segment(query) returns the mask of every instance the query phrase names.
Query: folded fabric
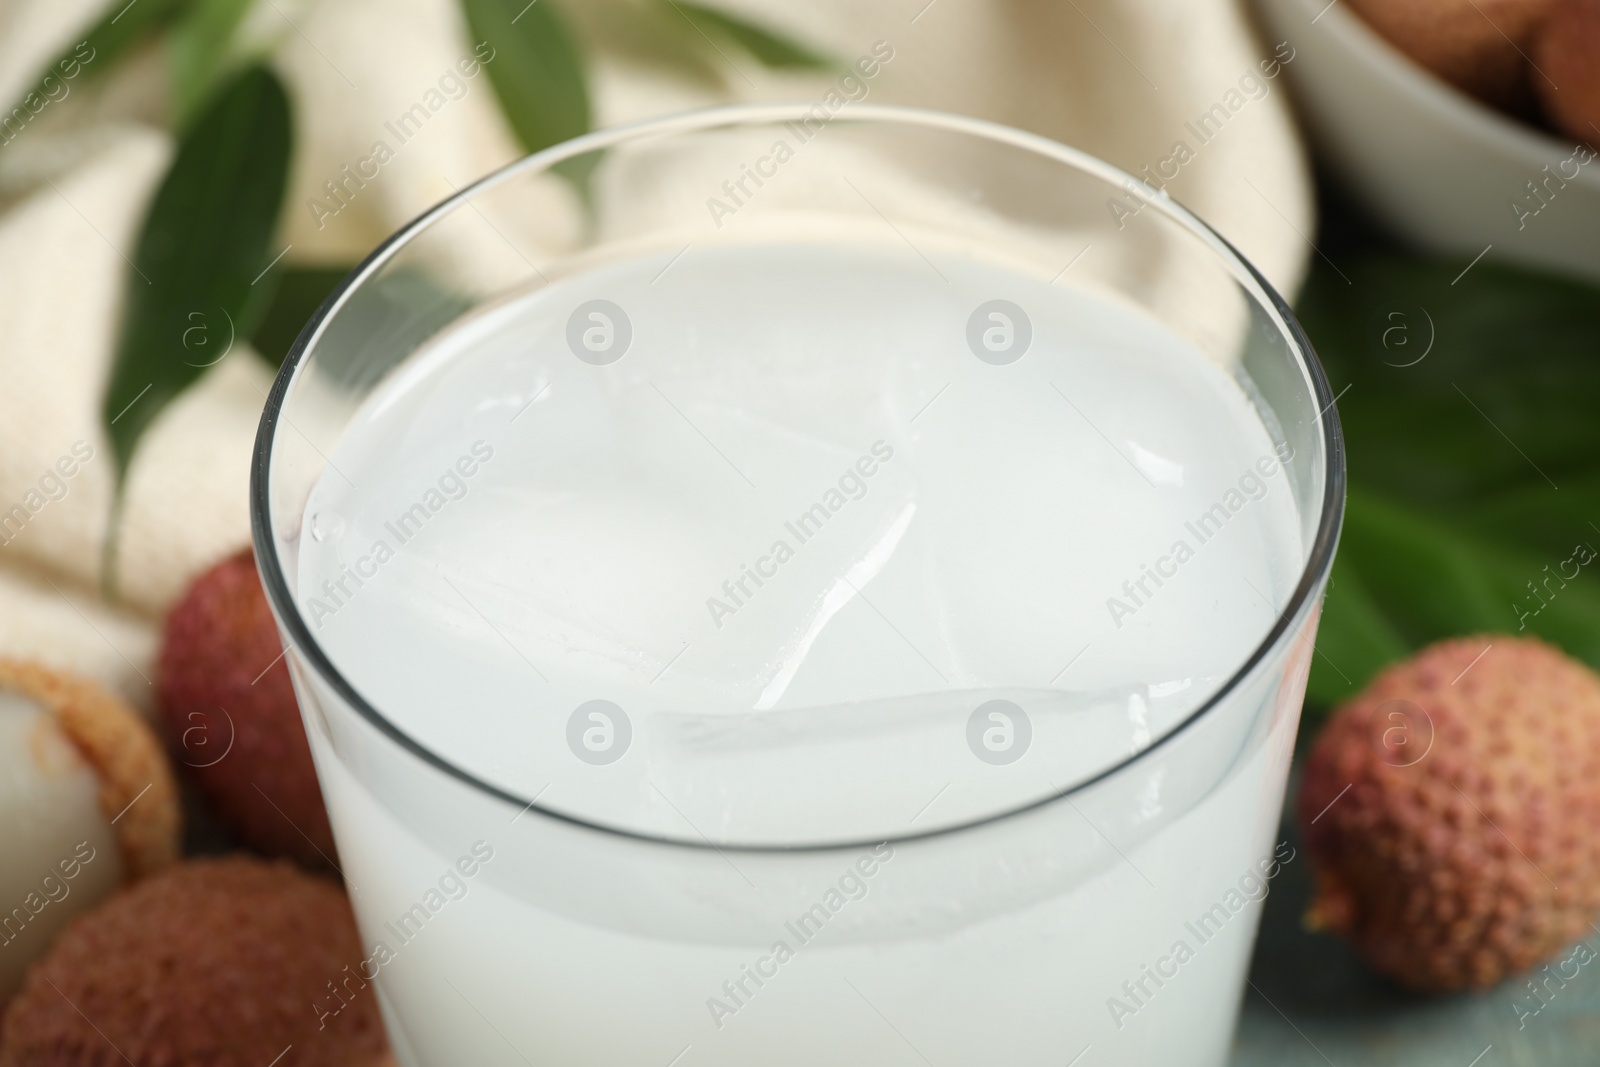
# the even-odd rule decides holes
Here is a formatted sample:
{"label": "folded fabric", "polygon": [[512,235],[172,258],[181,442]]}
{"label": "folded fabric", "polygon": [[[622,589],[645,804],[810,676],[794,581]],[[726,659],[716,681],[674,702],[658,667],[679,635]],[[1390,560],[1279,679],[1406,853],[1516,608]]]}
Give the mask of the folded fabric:
{"label": "folded fabric", "polygon": [[[155,623],[195,574],[248,540],[247,465],[272,370],[240,342],[159,418],[142,441],[129,471],[118,545],[118,605],[100,601],[101,565],[112,501],[112,465],[100,411],[143,212],[171,157],[161,53],[156,48],[42,109],[0,151],[0,610],[0,655],[28,655],[88,673],[146,706]],[[869,4],[823,0],[799,7],[770,0],[724,0],[723,9],[844,60],[887,46],[894,56],[862,90],[871,101],[938,108],[1007,123],[1075,145],[1156,182],[1219,229],[1286,293],[1298,288],[1310,249],[1312,198],[1307,169],[1276,74],[1293,56],[1255,38],[1238,0],[1201,0],[1179,5],[1148,0],[922,0]],[[500,58],[469,34],[457,0],[279,0],[253,5],[242,34],[269,43],[295,104],[296,142],[281,230],[286,263],[349,264],[430,205],[521,153],[483,68]],[[590,58],[597,124],[608,125],[735,100],[816,100],[834,84],[837,73],[769,69],[729,46],[691,63],[668,61],[650,28],[682,14],[666,0],[585,0],[561,5]],[[0,94],[11,100],[99,14],[94,0],[13,0],[0,15]],[[503,222],[519,248],[560,240],[560,211]]]}

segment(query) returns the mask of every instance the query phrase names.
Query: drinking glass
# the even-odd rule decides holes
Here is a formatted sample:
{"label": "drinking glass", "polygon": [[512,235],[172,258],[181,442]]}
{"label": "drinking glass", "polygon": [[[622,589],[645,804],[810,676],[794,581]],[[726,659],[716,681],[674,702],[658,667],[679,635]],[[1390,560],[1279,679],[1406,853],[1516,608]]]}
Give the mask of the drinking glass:
{"label": "drinking glass", "polygon": [[[335,977],[339,998],[376,997],[401,1064],[720,1065],[1220,1065],[1228,1052],[1267,878],[1299,856],[1275,838],[1321,599],[1343,514],[1344,470],[1334,397],[1287,303],[1225,239],[1159,190],[1084,153],[1037,136],[970,118],[847,102],[716,109],[588,135],[517,162],[454,195],[393,236],[352,273],[306,326],[275,382],[261,422],[250,494],[256,557],[282,636],[367,957]],[[1182,696],[1180,712],[1128,732],[1105,710],[1028,718],[1006,692],[937,694],[857,730],[844,718],[733,716],[744,728],[666,735],[648,709],[532,702],[525,712],[542,744],[497,734],[468,700],[437,710],[438,728],[423,732],[368,695],[325,644],[301,587],[306,538],[325,534],[308,503],[319,480],[347,477],[334,460],[372,395],[440,337],[521,295],[647,256],[674,270],[682,257],[780,242],[809,243],[844,270],[864,241],[936,262],[979,261],[1155,323],[1233,381],[1273,443],[1294,527],[1261,551],[1281,557],[1290,579],[1281,591],[1258,590],[1267,620],[1221,677]],[[979,360],[999,364],[1019,325],[1003,304],[958,310]],[[576,319],[579,359],[647,329],[599,305]],[[1028,684],[1067,698],[1091,644],[1061,650]],[[617,795],[650,784],[667,802],[658,821],[632,819]],[[940,791],[933,761],[898,756],[934,746],[967,760]],[[1111,632],[1118,613],[1099,600],[1066,606]],[[502,604],[479,615],[490,647],[506,623]],[[1105,524],[1120,522],[1110,503],[1082,501]],[[1014,776],[1046,769],[1036,789]],[[1109,723],[1120,740],[1090,742]],[[1040,605],[1063,594],[1042,584]]]}

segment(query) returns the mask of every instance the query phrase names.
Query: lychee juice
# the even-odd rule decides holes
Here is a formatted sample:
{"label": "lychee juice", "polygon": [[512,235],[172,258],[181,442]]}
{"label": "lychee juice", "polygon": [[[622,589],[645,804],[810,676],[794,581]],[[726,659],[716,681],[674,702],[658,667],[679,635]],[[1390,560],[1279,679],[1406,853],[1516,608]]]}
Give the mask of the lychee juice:
{"label": "lychee juice", "polygon": [[[378,997],[403,1064],[740,1065],[1218,1064],[1225,1058],[1267,876],[1295,857],[1273,837],[1308,652],[1291,637],[1230,686],[1288,604],[1307,562],[1293,451],[1238,374],[1114,295],[906,247],[789,244],[710,248],[591,265],[468,314],[402,364],[362,404],[309,496],[299,537],[296,600],[318,645],[374,717],[342,727],[318,708],[342,697],[301,671],[309,729],[367,951],[309,1010],[333,1016],[358,997]],[[362,745],[381,730],[412,747],[379,759]]]}

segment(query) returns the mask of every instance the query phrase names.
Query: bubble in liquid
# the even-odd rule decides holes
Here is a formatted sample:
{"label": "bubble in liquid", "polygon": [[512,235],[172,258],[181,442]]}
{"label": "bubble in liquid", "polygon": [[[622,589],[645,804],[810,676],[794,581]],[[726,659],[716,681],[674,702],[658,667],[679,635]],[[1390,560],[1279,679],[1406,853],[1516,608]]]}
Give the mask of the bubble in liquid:
{"label": "bubble in liquid", "polygon": [[322,513],[313,513],[310,523],[310,529],[312,536],[316,541],[321,542],[337,537],[343,532],[344,526],[343,520],[338,515],[326,515]]}

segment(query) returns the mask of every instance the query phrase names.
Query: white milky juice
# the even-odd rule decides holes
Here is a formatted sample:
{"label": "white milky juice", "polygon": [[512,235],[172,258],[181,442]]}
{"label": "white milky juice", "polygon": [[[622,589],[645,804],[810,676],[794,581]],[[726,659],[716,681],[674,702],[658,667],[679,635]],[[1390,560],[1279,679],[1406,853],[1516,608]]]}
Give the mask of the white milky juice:
{"label": "white milky juice", "polygon": [[1278,677],[1243,686],[1228,699],[1279,708],[1257,729],[1186,731],[1128,771],[1101,777],[1194,714],[1260,646],[1300,578],[1306,552],[1281,445],[1237,381],[1147,316],[1102,294],[910,248],[792,245],[706,248],[596,266],[474,312],[393,371],[358,411],[305,504],[296,599],[333,666],[398,732],[509,800],[437,773],[437,790],[383,789],[384,767],[351,768],[314,714],[311,735],[369,957],[317,1011],[380,995],[403,1063],[616,1065],[1218,1063],[1224,1057],[1268,868],[1293,859],[1271,839],[1300,692]]}

